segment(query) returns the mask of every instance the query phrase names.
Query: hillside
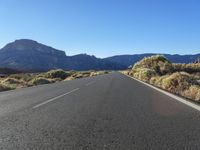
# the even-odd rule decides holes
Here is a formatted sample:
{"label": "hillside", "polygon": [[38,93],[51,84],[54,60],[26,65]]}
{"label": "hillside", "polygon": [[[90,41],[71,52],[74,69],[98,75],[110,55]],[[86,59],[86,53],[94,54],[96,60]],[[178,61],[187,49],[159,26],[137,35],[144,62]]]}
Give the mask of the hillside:
{"label": "hillside", "polygon": [[124,66],[108,61],[110,60],[105,60],[97,58],[93,56],[85,55],[87,54],[82,54],[74,56],[66,56],[65,52],[39,43],[35,41],[26,39],[21,39],[8,44],[0,50],[0,68],[10,68],[25,71],[34,71],[32,72],[41,71],[46,71],[52,69],[56,69],[58,68],[68,70],[88,70],[92,69],[99,70],[116,70],[124,68]]}
{"label": "hillside", "polygon": [[[158,55],[157,54],[151,53],[147,53],[145,54],[126,55],[122,55],[114,56],[106,58],[104,59],[110,61],[112,61],[110,62],[121,64],[126,66],[127,67],[134,64],[145,57],[149,57],[154,55]],[[200,58],[200,54],[190,55],[183,55],[173,54],[175,55],[167,54],[160,54],[164,56],[172,62],[175,63],[192,63],[196,61],[199,56]]]}
{"label": "hillside", "polygon": [[200,63],[181,64],[171,63],[168,59],[163,56],[159,55],[155,55],[150,57],[146,57],[135,64],[132,69],[127,72],[125,72],[129,75],[158,87],[173,93],[197,102],[200,102]]}
{"label": "hillside", "polygon": [[[8,68],[23,71],[35,72],[42,71],[47,71],[51,69],[77,70],[116,70],[127,69],[129,66],[134,64],[145,57],[148,57],[156,54],[151,53],[142,54],[128,55],[120,55],[106,58],[102,59],[92,56],[85,54],[80,54],[72,56],[67,56],[64,51],[58,50],[49,46],[42,44],[32,40],[26,39],[20,39],[22,40],[17,40],[8,44],[0,50],[0,68]],[[174,63],[188,63],[195,62],[200,56],[200,54],[192,55],[176,55],[164,54],[165,57]]]}

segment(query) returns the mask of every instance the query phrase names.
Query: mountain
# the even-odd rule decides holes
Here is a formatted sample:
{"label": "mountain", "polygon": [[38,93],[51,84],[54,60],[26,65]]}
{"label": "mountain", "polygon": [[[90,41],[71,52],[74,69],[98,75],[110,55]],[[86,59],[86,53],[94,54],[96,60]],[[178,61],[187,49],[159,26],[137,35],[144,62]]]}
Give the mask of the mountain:
{"label": "mountain", "polygon": [[51,69],[55,69],[59,68],[67,70],[87,70],[91,69],[102,70],[115,70],[120,69],[125,67],[112,62],[108,60],[100,59],[93,56],[88,56],[90,55],[83,54],[72,56],[66,56],[65,52],[60,50],[55,49],[32,40],[25,39],[21,39],[8,44],[0,50],[0,67],[3,68],[8,68],[20,70],[25,71],[46,71]]}
{"label": "mountain", "polygon": [[125,66],[120,64],[111,62],[108,60],[101,59],[99,58],[94,57],[96,56],[92,56],[85,54],[78,54],[80,55],[76,55],[68,57],[68,61],[70,65],[68,67],[75,70],[92,70],[90,69],[97,70],[117,70],[126,68]]}
{"label": "mountain", "polygon": [[24,39],[20,40],[16,40],[15,42],[7,44],[5,47],[0,50],[0,66],[3,67],[21,70],[33,70],[37,71],[48,70],[54,68],[64,68],[63,62],[65,62],[65,58],[66,56],[64,52],[55,49],[36,42],[36,41],[31,40]]}
{"label": "mountain", "polygon": [[[66,70],[116,70],[125,69],[132,65],[143,58],[148,56],[157,55],[152,53],[141,54],[129,55],[120,55],[106,58],[102,59],[91,56],[86,54],[82,54],[71,56],[67,56],[64,51],[58,50],[54,48],[45,45],[32,40],[26,39],[20,39],[8,44],[0,50],[0,68],[7,68],[22,71],[30,71],[34,72],[39,71],[46,71],[52,69],[58,69],[58,68]],[[162,54],[166,57],[171,61],[175,63],[191,63],[196,61],[200,56],[200,54],[192,55],[178,55]]]}
{"label": "mountain", "polygon": [[[145,57],[151,56],[153,55],[157,55],[156,53],[147,53],[145,54],[126,55],[119,55],[106,58],[104,60],[110,61],[111,62],[120,64],[125,66],[128,67],[131,65],[132,65],[138,61],[144,58]],[[200,56],[200,54],[190,55],[183,55],[173,54],[175,55],[167,54],[159,54],[159,55],[163,55],[172,62],[175,63],[192,63],[196,61]]]}

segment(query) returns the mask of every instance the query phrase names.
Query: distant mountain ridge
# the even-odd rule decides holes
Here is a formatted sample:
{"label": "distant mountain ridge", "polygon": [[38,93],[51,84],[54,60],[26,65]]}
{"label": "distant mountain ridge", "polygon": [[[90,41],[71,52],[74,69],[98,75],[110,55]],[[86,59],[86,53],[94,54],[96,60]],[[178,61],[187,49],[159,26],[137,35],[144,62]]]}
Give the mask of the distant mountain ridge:
{"label": "distant mountain ridge", "polygon": [[[127,67],[134,64],[145,57],[148,57],[154,55],[158,55],[158,54],[158,53],[145,53],[143,54],[126,55],[119,55],[106,58],[104,59],[106,60],[123,65]],[[194,63],[200,56],[200,54],[188,55],[168,54],[159,54],[160,55],[163,55],[172,62],[175,63]]]}
{"label": "distant mountain ridge", "polygon": [[[0,68],[7,68],[14,69],[22,71],[46,71],[52,69],[58,69],[58,68],[66,70],[117,70],[124,69],[128,68],[128,66],[132,65],[143,58],[148,56],[155,55],[154,53],[148,54],[122,55],[115,56],[101,59],[96,57],[85,54],[80,54],[72,56],[67,56],[64,51],[53,48],[37,42],[33,40],[25,39],[21,39],[15,41],[8,44],[0,50]],[[200,55],[200,54],[192,55],[177,55],[163,54],[171,61],[177,63],[188,63],[195,62]]]}
{"label": "distant mountain ridge", "polygon": [[125,66],[102,59],[97,58],[94,56],[87,55],[85,54],[81,54],[73,56],[66,56],[65,52],[45,45],[32,40],[26,39],[21,39],[8,44],[0,50],[0,68],[8,68],[20,70],[25,71],[46,71],[51,69],[55,69],[59,68],[67,70],[88,70],[92,69],[99,70],[116,70],[124,68]]}

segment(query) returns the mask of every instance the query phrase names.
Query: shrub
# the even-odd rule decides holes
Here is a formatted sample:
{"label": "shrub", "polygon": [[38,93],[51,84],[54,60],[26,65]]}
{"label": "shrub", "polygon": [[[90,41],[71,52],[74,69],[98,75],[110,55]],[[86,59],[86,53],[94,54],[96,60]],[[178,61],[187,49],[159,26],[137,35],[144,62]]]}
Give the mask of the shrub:
{"label": "shrub", "polygon": [[74,80],[75,78],[71,76],[69,77],[68,77],[64,80],[67,81]]}
{"label": "shrub", "polygon": [[33,79],[34,75],[32,74],[30,74],[26,73],[28,74],[24,74],[20,73],[22,74],[15,74],[8,76],[11,78],[13,78],[19,80],[27,81],[27,82]]}
{"label": "shrub", "polygon": [[188,98],[192,99],[196,101],[200,101],[200,87],[198,86],[193,85],[189,87],[190,88],[186,90],[181,94],[184,96]]}
{"label": "shrub", "polygon": [[83,71],[85,72],[81,71],[83,72],[77,72],[72,75],[72,77],[76,78],[80,78],[89,77],[91,72],[89,71]]}
{"label": "shrub", "polygon": [[105,74],[109,73],[105,71],[94,71],[89,73],[91,74],[89,75],[90,77],[104,74]]}
{"label": "shrub", "polygon": [[158,55],[155,56],[147,57],[135,64],[131,71],[128,72],[128,74],[137,78],[141,80],[145,81],[176,94],[181,95],[186,97],[200,102],[200,64],[173,64],[168,61],[165,57]]}
{"label": "shrub", "polygon": [[52,70],[47,72],[44,76],[47,78],[52,78],[50,79],[57,78],[64,79],[71,75],[71,73],[63,71],[64,70],[57,69],[59,70]]}
{"label": "shrub", "polygon": [[13,88],[7,86],[2,84],[0,84],[0,91],[12,90]]}
{"label": "shrub", "polygon": [[89,77],[91,72],[92,71],[85,71],[80,73],[83,75],[81,76],[85,77]]}
{"label": "shrub", "polygon": [[145,68],[139,68],[133,71],[133,75],[134,77],[144,81],[148,81],[152,78],[150,77],[156,76],[156,72],[154,70]]}
{"label": "shrub", "polygon": [[92,77],[92,76],[96,76],[100,73],[98,72],[91,72],[89,76]]}
{"label": "shrub", "polygon": [[197,84],[196,80],[194,80],[194,78],[190,75],[188,73],[182,72],[176,72],[178,73],[173,73],[173,74],[165,78],[163,78],[162,83],[162,88],[166,89],[173,92],[178,93],[179,91],[183,91],[189,88],[190,85]]}
{"label": "shrub", "polygon": [[2,79],[2,83],[13,84],[20,84],[21,82],[22,81],[12,78],[7,78],[3,80]]}
{"label": "shrub", "polygon": [[82,73],[76,73],[71,76],[76,79],[77,78],[83,78],[84,77]]}
{"label": "shrub", "polygon": [[146,68],[154,70],[158,75],[162,75],[168,73],[172,71],[172,66],[171,62],[168,61],[164,56],[158,55],[153,55],[155,56],[147,57],[146,57],[137,63],[133,66],[133,70],[140,68]]}
{"label": "shrub", "polygon": [[155,76],[157,77],[152,77],[149,82],[151,82],[149,83],[155,85],[156,83],[160,78],[159,76]]}
{"label": "shrub", "polygon": [[30,85],[26,84],[28,83],[22,80],[20,80],[13,78],[9,78],[9,77],[1,81],[2,84],[13,89],[15,88],[26,87]]}
{"label": "shrub", "polygon": [[34,85],[47,84],[54,82],[50,80],[42,77],[37,77],[35,78],[30,82]]}
{"label": "shrub", "polygon": [[179,72],[183,71],[189,73],[199,73],[200,71],[200,63],[195,64],[191,63],[192,64],[174,64],[172,65],[174,73],[175,72]]}

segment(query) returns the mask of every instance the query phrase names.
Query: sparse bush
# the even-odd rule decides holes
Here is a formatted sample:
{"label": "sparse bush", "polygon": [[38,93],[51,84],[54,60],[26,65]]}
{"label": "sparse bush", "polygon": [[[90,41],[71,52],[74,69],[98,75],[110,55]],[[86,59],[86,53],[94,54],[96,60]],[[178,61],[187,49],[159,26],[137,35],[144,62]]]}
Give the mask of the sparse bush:
{"label": "sparse bush", "polygon": [[196,101],[200,101],[200,87],[196,85],[193,85],[188,88],[190,89],[188,89],[183,92],[182,91],[182,95],[188,98],[192,99]]}
{"label": "sparse bush", "polygon": [[156,84],[156,82],[161,78],[158,76],[154,76],[156,77],[152,77],[149,82],[151,83],[149,84]]}
{"label": "sparse bush", "polygon": [[172,70],[172,66],[171,62],[168,61],[164,56],[158,55],[153,55],[155,56],[147,57],[146,57],[134,65],[132,70],[135,70],[139,68],[145,68],[153,70],[159,75],[164,75],[162,74],[170,73]]}
{"label": "sparse bush", "polygon": [[92,76],[96,76],[100,73],[98,72],[91,72],[89,76],[92,77]]}
{"label": "sparse bush", "polygon": [[83,71],[85,72],[81,71],[83,72],[77,72],[72,75],[73,78],[80,78],[89,77],[90,75],[90,71]]}
{"label": "sparse bush", "polygon": [[81,76],[85,77],[89,77],[91,72],[92,71],[85,71],[80,73],[83,75]]}
{"label": "sparse bush", "polygon": [[67,81],[74,80],[75,78],[71,76],[69,77],[68,77],[64,80]]}
{"label": "sparse bush", "polygon": [[179,91],[183,91],[187,89],[192,85],[198,84],[197,83],[195,79],[194,81],[194,78],[190,75],[188,73],[182,72],[176,72],[178,73],[173,73],[173,74],[166,77],[162,78],[161,85],[161,87],[175,93],[179,94],[181,92]]}
{"label": "sparse bush", "polygon": [[130,76],[133,76],[133,71],[132,70],[128,72],[129,77]]}
{"label": "sparse bush", "polygon": [[154,85],[171,92],[185,97],[200,102],[200,64],[173,64],[169,62],[166,58],[162,56],[157,55],[155,56],[147,57],[135,64],[131,71],[128,72],[128,75],[130,75],[134,77]]}
{"label": "sparse bush", "polygon": [[189,64],[174,64],[172,65],[174,73],[175,72],[179,72],[183,71],[189,73],[199,73],[200,71],[200,63],[195,64],[193,63]]}
{"label": "sparse bush", "polygon": [[152,77],[156,76],[156,72],[152,69],[143,68],[139,68],[133,71],[133,76],[141,80],[145,81],[149,81]]}
{"label": "sparse bush", "polygon": [[57,78],[64,79],[71,75],[71,73],[63,71],[64,70],[57,69],[59,70],[53,70],[47,72],[47,74],[46,72],[44,76],[47,78],[52,78],[50,79]]}
{"label": "sparse bush", "polygon": [[27,74],[21,74],[23,73],[19,74],[13,74],[9,76],[9,78],[13,78],[19,80],[27,81],[27,82],[33,79],[35,75],[26,73]]}
{"label": "sparse bush", "polygon": [[0,84],[0,91],[12,90],[13,88],[7,86],[2,84]]}
{"label": "sparse bush", "polygon": [[8,78],[5,79],[1,81],[1,84],[5,85],[6,87],[10,87],[12,89],[18,88],[25,87],[29,86],[29,84],[26,84],[28,83],[22,80],[20,80],[13,78],[8,77]]}
{"label": "sparse bush", "polygon": [[84,77],[82,73],[76,73],[71,76],[76,79],[77,78],[83,78]]}
{"label": "sparse bush", "polygon": [[46,78],[41,77],[37,77],[35,78],[30,82],[34,85],[46,84],[53,83],[52,81]]}
{"label": "sparse bush", "polygon": [[108,71],[91,71],[89,77],[90,75],[90,77],[99,75],[108,74],[110,72]]}
{"label": "sparse bush", "polygon": [[55,82],[59,82],[63,80],[64,79],[59,78],[55,78],[53,79],[47,79],[51,82],[54,83]]}
{"label": "sparse bush", "polygon": [[[81,72],[73,71],[66,71],[66,72],[62,70],[52,70],[45,73],[28,73],[22,74],[24,73],[8,75],[8,77],[0,78],[0,91],[10,90],[13,89],[25,87],[31,86],[35,85],[46,84],[57,82],[64,80],[70,80],[78,78],[88,77],[91,75],[91,71],[85,71]],[[95,75],[103,74],[108,73],[103,71],[97,71],[99,72],[95,72]]]}

